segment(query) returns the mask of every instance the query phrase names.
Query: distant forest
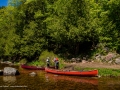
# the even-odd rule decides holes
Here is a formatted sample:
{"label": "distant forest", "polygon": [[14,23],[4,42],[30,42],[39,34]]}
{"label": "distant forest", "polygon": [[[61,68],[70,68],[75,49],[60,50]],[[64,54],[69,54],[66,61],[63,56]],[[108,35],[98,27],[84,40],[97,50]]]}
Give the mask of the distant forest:
{"label": "distant forest", "polygon": [[0,59],[12,59],[16,60],[20,59],[25,58],[29,60],[33,60],[37,57],[41,55],[42,52],[46,50],[54,52],[55,54],[59,54],[63,57],[77,57],[80,55],[85,55],[92,56],[96,54],[97,53],[104,53],[108,51],[114,51],[118,53],[120,52],[120,0],[8,0],[8,6],[4,7],[0,7]]}

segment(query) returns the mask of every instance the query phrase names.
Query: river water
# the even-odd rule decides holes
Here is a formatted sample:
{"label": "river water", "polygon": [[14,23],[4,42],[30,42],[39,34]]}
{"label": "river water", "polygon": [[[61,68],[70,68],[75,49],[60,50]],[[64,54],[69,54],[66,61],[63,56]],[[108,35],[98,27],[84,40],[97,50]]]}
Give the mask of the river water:
{"label": "river water", "polygon": [[[38,70],[37,71],[21,69],[20,67],[15,67],[17,68],[18,68],[18,69],[20,73],[20,75],[16,76],[0,76],[0,90],[119,90],[120,88],[120,77],[99,77],[101,78],[95,77],[85,77],[71,76],[67,76],[57,75],[44,72],[46,71]],[[36,74],[35,76],[31,76],[30,74],[31,72],[35,72]],[[4,67],[3,65],[2,67]]]}

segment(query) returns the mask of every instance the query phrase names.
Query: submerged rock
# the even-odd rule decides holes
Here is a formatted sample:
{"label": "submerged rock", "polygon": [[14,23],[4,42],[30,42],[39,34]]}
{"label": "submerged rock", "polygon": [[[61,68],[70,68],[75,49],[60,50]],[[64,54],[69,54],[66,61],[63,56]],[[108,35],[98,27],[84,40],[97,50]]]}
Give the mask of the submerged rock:
{"label": "submerged rock", "polygon": [[33,77],[37,75],[36,74],[35,72],[31,72],[29,75]]}
{"label": "submerged rock", "polygon": [[3,76],[3,81],[5,82],[12,83],[10,82],[15,82],[16,80],[16,76]]}

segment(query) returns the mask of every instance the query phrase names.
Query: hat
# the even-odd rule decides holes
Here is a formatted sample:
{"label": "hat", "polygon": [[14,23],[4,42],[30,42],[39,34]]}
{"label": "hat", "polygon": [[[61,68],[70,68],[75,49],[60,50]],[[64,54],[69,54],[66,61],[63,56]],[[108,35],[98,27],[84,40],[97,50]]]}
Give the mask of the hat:
{"label": "hat", "polygon": [[55,59],[58,60],[58,58]]}

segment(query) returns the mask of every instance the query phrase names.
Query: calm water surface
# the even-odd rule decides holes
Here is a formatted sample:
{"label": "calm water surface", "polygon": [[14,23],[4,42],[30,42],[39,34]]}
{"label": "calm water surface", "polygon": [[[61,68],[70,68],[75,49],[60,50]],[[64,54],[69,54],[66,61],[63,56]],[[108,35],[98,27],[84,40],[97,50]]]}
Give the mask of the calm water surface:
{"label": "calm water surface", "polygon": [[[36,71],[26,70],[19,68],[18,69],[20,73],[20,75],[16,76],[0,76],[0,90],[119,90],[120,88],[120,77],[116,77],[112,78],[108,77],[103,78],[102,76],[102,78],[92,77],[80,77],[76,76],[78,77],[72,76],[65,76],[50,74],[43,71]],[[28,73],[32,73],[30,72],[34,72],[38,74],[36,76],[32,76]],[[3,67],[5,66],[1,66],[0,70]]]}

